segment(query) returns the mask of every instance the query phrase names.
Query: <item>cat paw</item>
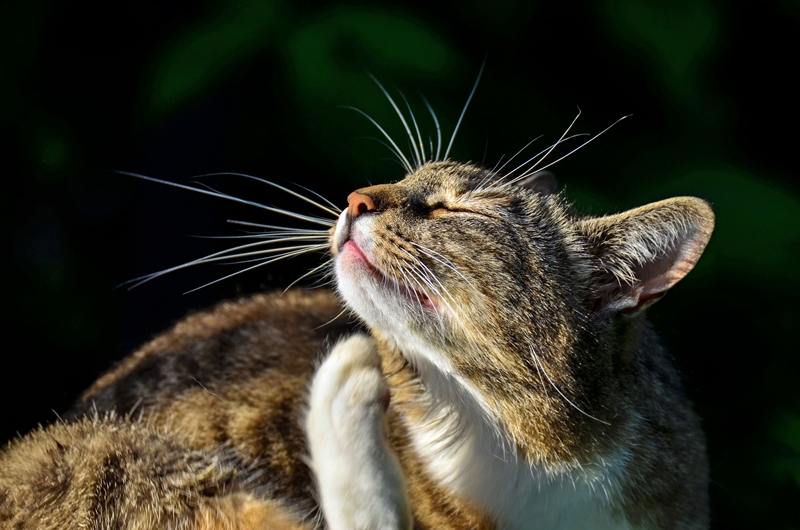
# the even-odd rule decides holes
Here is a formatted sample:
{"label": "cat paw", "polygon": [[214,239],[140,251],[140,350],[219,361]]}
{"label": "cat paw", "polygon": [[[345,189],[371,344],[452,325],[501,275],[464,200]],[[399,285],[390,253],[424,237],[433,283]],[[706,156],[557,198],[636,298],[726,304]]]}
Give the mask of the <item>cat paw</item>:
{"label": "cat paw", "polygon": [[389,405],[389,391],[381,371],[381,363],[373,339],[364,335],[354,335],[340,342],[333,348],[316,373],[311,386],[310,407],[306,425],[310,436],[327,444],[348,445],[365,437],[382,435],[383,416]]}
{"label": "cat paw", "polygon": [[389,405],[389,390],[382,374],[380,361],[374,340],[364,335],[355,335],[337,344],[318,369],[312,382],[309,403],[309,409],[305,425],[311,458],[310,464],[317,481],[321,506],[328,527],[332,529],[411,529],[412,520],[401,468],[387,441],[384,416]]}

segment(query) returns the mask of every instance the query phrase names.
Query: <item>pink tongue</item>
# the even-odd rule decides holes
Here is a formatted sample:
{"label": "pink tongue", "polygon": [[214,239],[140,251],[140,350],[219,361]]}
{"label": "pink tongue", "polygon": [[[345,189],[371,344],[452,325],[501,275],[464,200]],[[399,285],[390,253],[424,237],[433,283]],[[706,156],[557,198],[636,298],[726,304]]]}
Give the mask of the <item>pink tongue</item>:
{"label": "pink tongue", "polygon": [[431,309],[435,309],[435,306],[433,302],[429,297],[422,293],[418,293],[420,300],[421,304],[425,307],[427,307]]}
{"label": "pink tongue", "polygon": [[[368,266],[376,275],[383,276],[381,272],[371,264],[369,260],[363,252],[355,242],[349,239],[342,247],[350,247]],[[421,292],[409,289],[409,291],[414,292],[419,300],[422,306],[432,309],[436,309],[436,306],[432,300],[428,296]]]}

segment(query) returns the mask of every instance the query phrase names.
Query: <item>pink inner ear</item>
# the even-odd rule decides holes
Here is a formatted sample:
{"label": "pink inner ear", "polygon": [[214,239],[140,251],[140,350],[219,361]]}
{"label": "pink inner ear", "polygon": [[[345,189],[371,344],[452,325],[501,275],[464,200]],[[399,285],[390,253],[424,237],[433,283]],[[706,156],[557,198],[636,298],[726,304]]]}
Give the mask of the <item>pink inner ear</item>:
{"label": "pink inner ear", "polygon": [[705,242],[698,232],[694,232],[678,242],[655,260],[633,268],[638,282],[622,295],[621,305],[625,314],[635,314],[657,301],[671,288],[688,274],[699,259],[705,246]]}

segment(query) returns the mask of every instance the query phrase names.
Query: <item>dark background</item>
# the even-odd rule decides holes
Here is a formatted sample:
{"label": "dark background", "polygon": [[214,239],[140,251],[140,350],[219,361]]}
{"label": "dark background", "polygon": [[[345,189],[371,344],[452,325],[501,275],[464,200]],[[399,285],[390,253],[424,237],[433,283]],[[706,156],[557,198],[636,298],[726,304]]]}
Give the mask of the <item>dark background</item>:
{"label": "dark background", "polygon": [[[342,3],[271,1],[111,2],[99,9],[73,2],[11,0],[0,6],[0,141],[4,179],[0,203],[4,216],[3,329],[0,442],[55,418],[102,370],[189,311],[244,293],[286,285],[321,260],[317,256],[239,276],[185,296],[181,293],[232,271],[211,265],[169,275],[131,291],[113,287],[126,280],[175,265],[225,247],[228,242],[184,237],[238,233],[226,219],[275,222],[257,210],[112,173],[116,168],[188,184],[190,176],[216,171],[236,171],[310,187],[342,206],[353,188],[403,177],[367,119],[340,106],[353,105],[367,112],[402,140],[399,123],[367,72],[407,95],[425,131],[434,132],[420,95],[432,102],[448,139],[485,56],[487,68],[453,149],[453,158],[493,164],[543,134],[528,155],[556,140],[581,108],[575,132],[597,133],[623,115],[634,115],[552,168],[581,212],[610,213],[674,195],[694,195],[710,200],[717,214],[717,231],[697,268],[649,313],[681,370],[707,434],[712,470],[712,528],[800,528],[800,357],[797,345],[800,238],[800,189],[795,162],[798,136],[797,81],[800,2],[745,3],[624,1],[561,3],[524,0],[448,1],[416,8],[404,3]],[[230,178],[212,181],[215,187],[259,201],[312,212],[271,189]]]}

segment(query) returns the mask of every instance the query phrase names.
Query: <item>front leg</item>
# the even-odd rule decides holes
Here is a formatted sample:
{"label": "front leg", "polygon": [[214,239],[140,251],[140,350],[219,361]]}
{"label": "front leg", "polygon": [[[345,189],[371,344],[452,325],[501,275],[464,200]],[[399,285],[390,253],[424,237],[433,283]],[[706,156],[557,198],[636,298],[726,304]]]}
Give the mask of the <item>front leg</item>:
{"label": "front leg", "polygon": [[305,425],[311,456],[311,466],[318,484],[322,509],[328,528],[339,530],[410,529],[413,522],[406,492],[404,479],[398,461],[388,445],[385,429],[384,415],[389,404],[389,390],[380,370],[380,362],[373,339],[363,335],[354,335],[336,345],[317,371],[312,382],[309,410]]}

